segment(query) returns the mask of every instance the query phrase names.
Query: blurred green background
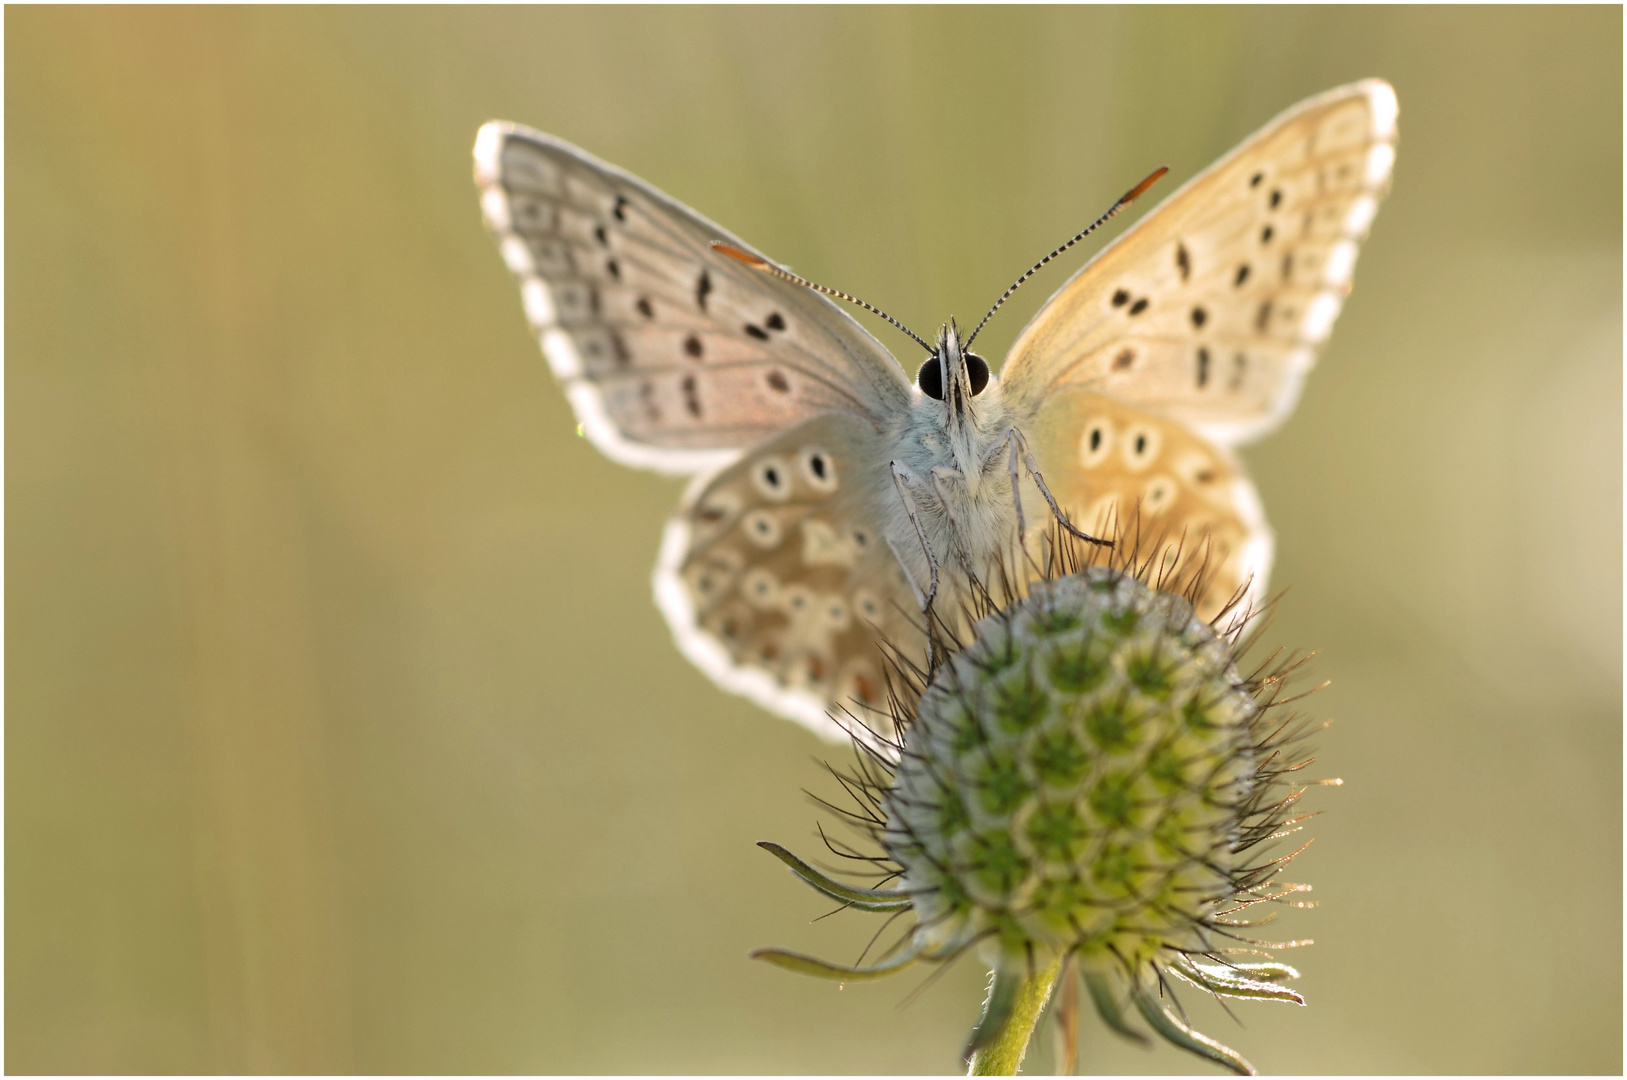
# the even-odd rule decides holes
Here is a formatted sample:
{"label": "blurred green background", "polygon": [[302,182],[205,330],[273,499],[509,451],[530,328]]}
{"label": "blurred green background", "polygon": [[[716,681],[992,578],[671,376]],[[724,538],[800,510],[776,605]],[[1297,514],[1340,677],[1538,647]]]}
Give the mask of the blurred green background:
{"label": "blurred green background", "polygon": [[[819,759],[843,753],[717,689],[679,657],[651,600],[648,575],[680,483],[612,465],[577,437],[478,214],[469,153],[479,123],[503,117],[556,133],[646,178],[807,275],[859,293],[918,327],[977,316],[1018,271],[1162,162],[1180,182],[1301,97],[1367,75],[1392,79],[1401,100],[1399,164],[1342,318],[1293,420],[1246,453],[1280,540],[1274,586],[1291,586],[1274,637],[1324,651],[1322,768],[1347,786],[1315,794],[1317,843],[1298,866],[1323,907],[1283,919],[1282,934],[1319,939],[1296,957],[1311,1007],[1241,1006],[1243,1029],[1189,994],[1199,1024],[1271,1072],[1619,1072],[1622,1068],[1622,14],[1620,9],[10,9],[5,12],[6,524],[5,1068],[12,1072],[949,1071],[979,1004],[983,972],[966,962],[903,1008],[916,978],[839,988],[747,962],[749,948],[773,943],[851,958],[876,924],[857,913],[810,925],[826,906],[751,843],[768,838],[812,849]],[[1090,1071],[1193,1072],[1195,1059],[1119,1043],[1090,1018],[1081,1051]],[[993,358],[1083,255],[1020,294],[987,333]]]}

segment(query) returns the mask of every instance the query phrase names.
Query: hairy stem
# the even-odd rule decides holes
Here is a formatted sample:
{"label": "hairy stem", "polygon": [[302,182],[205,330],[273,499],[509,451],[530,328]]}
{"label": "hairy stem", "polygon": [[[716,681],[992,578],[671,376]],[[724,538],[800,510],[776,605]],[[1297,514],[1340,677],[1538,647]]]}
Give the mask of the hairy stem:
{"label": "hairy stem", "polygon": [[990,1044],[973,1054],[968,1075],[1016,1075],[1045,1005],[1050,995],[1062,964],[1060,957],[1045,969],[1023,980],[1009,1020]]}

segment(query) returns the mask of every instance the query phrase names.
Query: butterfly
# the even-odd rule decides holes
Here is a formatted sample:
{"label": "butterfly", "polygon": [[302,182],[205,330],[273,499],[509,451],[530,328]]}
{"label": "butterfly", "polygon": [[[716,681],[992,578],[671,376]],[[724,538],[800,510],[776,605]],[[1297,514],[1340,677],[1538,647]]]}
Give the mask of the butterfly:
{"label": "butterfly", "polygon": [[979,573],[1044,540],[1039,525],[1054,519],[1084,539],[1128,542],[1123,523],[1202,556],[1210,585],[1198,613],[1263,589],[1274,547],[1256,492],[1231,449],[1274,429],[1289,413],[1349,290],[1359,246],[1388,187],[1395,154],[1397,99],[1388,83],[1372,79],[1332,90],[1289,109],[1159,204],[1069,279],[1024,328],[996,373],[952,319],[931,344],[872,307],[924,350],[914,378],[832,298],[853,299],[802,280],[651,185],[557,138],[502,121],[482,126],[473,151],[483,217],[519,287],[525,314],[588,439],[614,461],[694,477],[660,544],[654,593],[682,652],[720,685],[831,737],[847,737],[835,715],[879,705],[886,691],[887,649],[917,658],[930,649],[920,616],[952,567]]}

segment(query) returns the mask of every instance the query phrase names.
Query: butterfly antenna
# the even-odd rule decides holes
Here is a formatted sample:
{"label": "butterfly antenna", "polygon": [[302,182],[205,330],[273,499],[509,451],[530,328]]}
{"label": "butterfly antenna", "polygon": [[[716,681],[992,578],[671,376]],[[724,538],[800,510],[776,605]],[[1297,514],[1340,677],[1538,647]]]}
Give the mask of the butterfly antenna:
{"label": "butterfly antenna", "polygon": [[869,303],[845,293],[810,281],[774,265],[758,256],[725,243],[714,241],[710,245],[718,252],[755,269],[826,295],[848,301],[878,316],[910,337],[930,354],[934,349],[920,337],[897,320]]}
{"label": "butterfly antenna", "polygon": [[966,340],[963,347],[968,348],[982,328],[1009,297],[1029,278],[1055,258],[1089,235],[1141,195],[1169,171],[1167,166],[1161,166],[1128,191],[1110,208],[1089,226],[1035,264],[1015,281],[1002,295]]}

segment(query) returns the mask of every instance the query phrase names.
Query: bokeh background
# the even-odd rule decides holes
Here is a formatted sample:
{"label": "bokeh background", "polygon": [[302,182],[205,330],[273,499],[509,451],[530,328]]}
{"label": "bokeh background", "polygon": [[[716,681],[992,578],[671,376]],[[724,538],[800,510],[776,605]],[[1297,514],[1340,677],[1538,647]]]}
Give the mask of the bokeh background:
{"label": "bokeh background", "polygon": [[[479,123],[504,117],[557,133],[646,178],[806,274],[864,295],[918,327],[980,313],[1012,277],[1160,162],[1178,183],[1301,97],[1367,75],[1392,79],[1401,100],[1399,165],[1338,327],[1293,421],[1246,453],[1279,537],[1280,641],[1322,649],[1322,768],[1347,786],[1315,794],[1317,842],[1298,865],[1323,907],[1284,919],[1283,934],[1319,939],[1296,958],[1311,1007],[1241,1006],[1243,1029],[1189,994],[1199,1023],[1271,1072],[1602,1072],[1622,1070],[1622,14],[1620,9],[10,9],[5,12],[6,409],[5,1066],[11,1072],[953,1071],[984,977],[966,962],[906,1005],[915,977],[841,989],[747,962],[749,948],[776,943],[851,958],[876,924],[857,913],[813,924],[825,905],[752,844],[762,838],[812,848],[819,759],[843,753],[717,689],[681,659],[651,601],[648,576],[679,483],[613,465],[578,438],[478,216],[469,151]],[[1174,1050],[1126,1046],[1087,1019],[1082,1064],[1091,1071],[1184,1072],[1205,1067]],[[1027,288],[987,333],[995,357],[1069,269]]]}

